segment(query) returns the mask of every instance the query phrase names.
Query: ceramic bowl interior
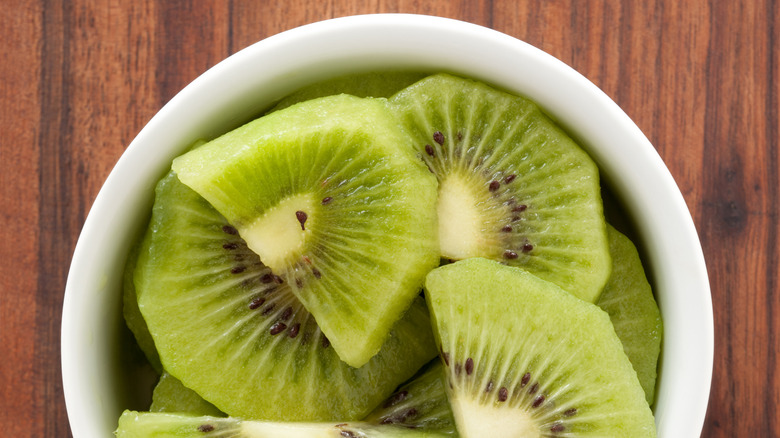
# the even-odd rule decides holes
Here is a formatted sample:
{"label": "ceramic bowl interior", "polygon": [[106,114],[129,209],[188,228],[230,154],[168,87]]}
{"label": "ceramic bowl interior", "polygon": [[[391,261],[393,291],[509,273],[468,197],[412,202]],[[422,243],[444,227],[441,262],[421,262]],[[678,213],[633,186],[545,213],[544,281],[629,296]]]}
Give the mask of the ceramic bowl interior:
{"label": "ceramic bowl interior", "polygon": [[94,203],[76,247],[66,287],[62,324],[62,376],[69,419],[74,437],[109,436],[123,408],[142,408],[138,387],[149,387],[134,382],[145,374],[134,367],[121,312],[122,271],[127,252],[149,215],[155,182],[169,169],[171,160],[198,139],[212,138],[255,117],[277,100],[303,86],[346,73],[388,70],[446,71],[480,80],[534,99],[585,147],[601,168],[603,181],[614,193],[633,224],[662,313],[665,329],[655,412],[659,437],[699,437],[708,402],[713,356],[713,321],[709,285],[699,239],[682,195],[655,149],[628,116],[592,83],[552,56],[509,36],[475,25],[437,17],[402,15],[373,15],[342,18],[308,25],[270,37],[231,56],[196,79],[167,104],[135,138],[112,171]]}

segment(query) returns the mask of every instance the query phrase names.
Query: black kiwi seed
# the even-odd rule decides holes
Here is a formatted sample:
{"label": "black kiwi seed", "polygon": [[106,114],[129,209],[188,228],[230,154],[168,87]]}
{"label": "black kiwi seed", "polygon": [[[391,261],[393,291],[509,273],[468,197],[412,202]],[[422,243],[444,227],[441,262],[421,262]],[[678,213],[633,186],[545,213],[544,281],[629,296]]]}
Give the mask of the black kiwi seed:
{"label": "black kiwi seed", "polygon": [[533,408],[537,408],[544,402],[545,398],[546,397],[542,394],[535,398],[535,399],[532,405]]}
{"label": "black kiwi seed", "polygon": [[321,277],[321,273],[318,269],[314,268],[312,268],[312,272],[313,276],[317,279],[320,279]]}
{"label": "black kiwi seed", "polygon": [[273,274],[269,273],[265,273],[260,279],[261,283],[266,284],[270,283],[274,281],[274,277]]}
{"label": "black kiwi seed", "polygon": [[510,250],[506,250],[503,254],[503,257],[510,260],[516,259],[518,258],[518,254],[514,251]]}
{"label": "black kiwi seed", "polygon": [[293,311],[292,307],[290,307],[288,306],[284,311],[281,316],[281,320],[285,321],[289,319],[292,315]]}
{"label": "black kiwi seed", "polygon": [[515,180],[515,179],[517,175],[513,174],[511,174],[506,177],[505,178],[505,183],[508,184]]}
{"label": "black kiwi seed", "polygon": [[343,430],[339,432],[341,436],[347,438],[357,438],[357,435],[354,434],[354,432],[347,430]]}
{"label": "black kiwi seed", "polygon": [[435,157],[435,152],[433,148],[430,144],[426,144],[425,146],[425,150],[428,155],[432,157]]}
{"label": "black kiwi seed", "polygon": [[434,141],[440,145],[443,145],[445,140],[443,133],[441,131],[437,131],[433,133],[433,137]]}
{"label": "black kiwi seed", "polygon": [[249,307],[250,309],[254,310],[258,308],[265,302],[265,298],[255,298],[250,302]]}
{"label": "black kiwi seed", "polygon": [[203,424],[197,427],[198,431],[206,433],[206,432],[210,432],[214,430],[214,426],[210,424]]}
{"label": "black kiwi seed", "polygon": [[290,329],[288,333],[289,338],[293,338],[297,337],[298,334],[300,329],[300,323],[295,323]]}
{"label": "black kiwi seed", "polygon": [[559,423],[555,423],[550,429],[550,431],[555,433],[562,432],[565,430],[565,426],[563,424]]}
{"label": "black kiwi seed", "polygon": [[262,315],[266,315],[272,311],[275,307],[275,303],[272,303],[263,309],[262,314]]}
{"label": "black kiwi seed", "polygon": [[326,205],[330,203],[331,202],[333,198],[329,196],[324,198],[323,198],[321,202],[322,205]]}
{"label": "black kiwi seed", "polygon": [[228,234],[233,235],[238,235],[238,233],[237,229],[230,225],[224,225],[222,228],[223,231]]}
{"label": "black kiwi seed", "polygon": [[235,250],[238,248],[238,244],[234,242],[230,242],[222,245],[223,248],[227,250]]}
{"label": "black kiwi seed", "polygon": [[489,187],[488,187],[490,192],[494,192],[498,190],[500,187],[500,182],[495,180],[494,180],[489,183]]}
{"label": "black kiwi seed", "polygon": [[238,274],[243,272],[246,270],[246,266],[239,265],[232,268],[231,268],[230,272],[233,274]]}
{"label": "black kiwi seed", "polygon": [[536,381],[529,389],[529,394],[535,394],[538,390],[538,384]]}
{"label": "black kiwi seed", "polygon": [[526,210],[528,205],[522,204],[514,207],[513,207],[511,211],[514,212],[522,212]]}
{"label": "black kiwi seed", "polygon": [[530,373],[526,372],[521,379],[521,387],[523,387],[527,385],[527,384],[530,380]]}
{"label": "black kiwi seed", "polygon": [[562,414],[566,417],[570,417],[576,414],[577,412],[577,408],[571,408],[567,410]]}
{"label": "black kiwi seed", "polygon": [[498,400],[501,402],[505,402],[507,400],[508,396],[508,391],[506,387],[501,387],[499,390],[498,396]]}
{"label": "black kiwi seed", "polygon": [[269,331],[270,335],[276,335],[284,331],[287,327],[283,322],[276,322],[276,323],[272,325]]}
{"label": "black kiwi seed", "polygon": [[323,348],[327,348],[330,346],[330,342],[328,338],[327,337],[323,335],[321,340],[321,344]]}
{"label": "black kiwi seed", "polygon": [[402,401],[408,396],[408,391],[405,390],[398,392],[395,394],[385,402],[384,407],[384,408],[388,408],[393,406]]}
{"label": "black kiwi seed", "polygon": [[510,232],[512,231],[512,227],[511,225],[507,225],[501,228],[502,233],[503,232]]}
{"label": "black kiwi seed", "polygon": [[523,253],[527,253],[533,250],[533,245],[529,243],[524,243],[522,247],[522,251]]}
{"label": "black kiwi seed", "polygon": [[474,363],[472,358],[468,358],[466,361],[465,366],[465,368],[467,375],[471,375],[473,371],[474,365]]}
{"label": "black kiwi seed", "polygon": [[300,210],[295,212],[296,217],[300,224],[302,230],[306,230],[304,225],[308,217],[306,213]]}

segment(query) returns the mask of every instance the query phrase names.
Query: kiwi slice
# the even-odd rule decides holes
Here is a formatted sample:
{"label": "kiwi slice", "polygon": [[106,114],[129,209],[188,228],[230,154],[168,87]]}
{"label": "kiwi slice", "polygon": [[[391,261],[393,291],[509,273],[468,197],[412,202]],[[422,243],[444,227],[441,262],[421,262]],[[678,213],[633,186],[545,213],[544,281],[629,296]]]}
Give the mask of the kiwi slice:
{"label": "kiwi slice", "polygon": [[277,103],[269,112],[277,111],[301,102],[317,98],[340,94],[348,94],[359,97],[381,97],[388,98],[397,92],[425,77],[426,73],[403,71],[382,71],[351,74],[340,76],[305,87],[287,96]]}
{"label": "kiwi slice", "polygon": [[152,412],[161,412],[184,413],[191,415],[227,416],[213,405],[205,400],[198,394],[194,391],[186,387],[177,379],[167,372],[163,372],[157,384],[154,388],[152,402],[149,410]]}
{"label": "kiwi slice", "polygon": [[132,247],[127,259],[123,276],[123,315],[126,324],[132,333],[138,346],[141,350],[151,366],[159,374],[163,373],[163,369],[152,337],[149,331],[145,321],[138,307],[136,291],[134,283],[134,273],[138,258],[140,249],[143,244],[140,240]]}
{"label": "kiwi slice", "polygon": [[616,333],[622,342],[624,351],[633,365],[646,396],[648,403],[652,405],[654,400],[658,361],[663,330],[661,314],[653,295],[652,289],[647,279],[637,250],[633,243],[624,235],[611,226],[608,226],[608,234],[613,263],[612,274],[596,304],[608,313]]}
{"label": "kiwi slice", "polygon": [[398,125],[383,99],[362,99],[346,94],[307,101],[260,118],[174,160],[173,168],[183,182],[209,201],[227,219],[267,267],[289,287],[317,321],[318,325],[342,360],[355,367],[363,366],[379,350],[391,328],[419,293],[425,274],[439,264],[435,209],[437,181],[414,155],[409,138]]}
{"label": "kiwi slice", "polygon": [[193,416],[170,413],[155,413],[131,411],[127,410],[120,416],[115,434],[117,438],[186,438],[190,437],[205,438],[374,438],[388,437],[427,438],[444,437],[448,436],[432,431],[415,430],[389,425],[376,425],[363,422],[307,423],[247,421],[234,418],[224,418],[205,416]]}
{"label": "kiwi slice", "polygon": [[591,303],[596,300],[609,276],[610,262],[597,166],[589,156],[530,100],[501,92],[482,83],[439,73],[424,79],[401,91],[390,99],[391,106],[414,137],[416,151],[439,180],[438,215],[441,256],[455,260],[476,257],[490,258],[512,266],[520,266]]}
{"label": "kiwi slice", "polygon": [[426,278],[426,295],[448,380],[446,388],[458,431],[464,437],[503,436],[567,436],[571,437],[610,436],[643,437],[655,436],[654,419],[638,380],[606,313],[595,305],[579,299],[558,287],[523,270],[476,257],[434,269]]}
{"label": "kiwi slice", "polygon": [[443,364],[438,359],[431,362],[412,380],[402,386],[362,421],[377,424],[393,424],[413,429],[435,431],[448,435],[457,435],[454,419],[446,396]]}
{"label": "kiwi slice", "polygon": [[228,415],[265,420],[305,421],[355,420],[363,417],[437,354],[427,309],[422,298],[417,296],[403,316],[394,326],[378,354],[362,367],[354,368],[341,361],[313,317],[297,298],[290,283],[272,272],[246,244],[233,226],[204,199],[186,186],[171,172],[158,183],[150,227],[135,270],[135,282],[139,306],[157,348],[163,367],[188,387]]}

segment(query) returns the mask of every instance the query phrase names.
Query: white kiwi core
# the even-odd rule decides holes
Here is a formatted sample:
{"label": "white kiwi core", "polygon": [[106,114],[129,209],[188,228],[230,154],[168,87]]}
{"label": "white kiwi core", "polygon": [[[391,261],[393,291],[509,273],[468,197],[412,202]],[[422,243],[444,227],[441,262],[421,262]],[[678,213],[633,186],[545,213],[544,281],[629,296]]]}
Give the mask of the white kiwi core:
{"label": "white kiwi core", "polygon": [[494,204],[487,189],[480,191],[481,185],[472,178],[460,173],[454,173],[449,175],[440,182],[437,209],[439,221],[439,232],[440,250],[443,257],[457,260],[480,256],[486,256],[492,247],[497,245],[495,234],[488,231],[490,221],[486,216],[486,212],[496,209],[489,208],[488,204]]}
{"label": "white kiwi core", "polygon": [[312,194],[299,194],[287,198],[270,209],[252,223],[239,229],[239,233],[246,242],[248,247],[260,256],[261,261],[275,272],[282,272],[288,264],[301,256],[307,237],[311,235],[311,230],[316,222],[316,203]]}
{"label": "white kiwi core", "polygon": [[541,431],[527,412],[520,409],[512,409],[506,406],[486,405],[482,402],[464,396],[460,397],[456,394],[451,394],[451,405],[459,434],[464,437],[517,438],[515,437],[532,438],[542,437]]}

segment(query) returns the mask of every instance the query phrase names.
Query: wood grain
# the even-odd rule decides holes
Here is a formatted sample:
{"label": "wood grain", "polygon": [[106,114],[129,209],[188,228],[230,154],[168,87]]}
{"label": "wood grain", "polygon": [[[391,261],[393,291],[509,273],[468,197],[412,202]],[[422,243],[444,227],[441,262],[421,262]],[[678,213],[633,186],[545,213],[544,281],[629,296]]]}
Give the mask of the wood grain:
{"label": "wood grain", "polygon": [[672,1],[549,0],[530,2],[503,0],[421,0],[225,1],[9,0],[0,9],[0,207],[0,343],[5,353],[0,369],[0,421],[5,436],[70,436],[59,369],[59,330],[63,291],[71,256],[82,225],[99,188],[126,146],[156,111],[190,81],[231,53],[286,29],[332,17],[377,12],[407,12],[445,16],[488,26],[526,41],[560,58],[597,84],[627,112],[657,148],[678,183],[698,228],[709,270],[716,323],[716,353],[711,400],[702,437],[780,437],[780,367],[777,355],[780,326],[780,299],[777,274],[780,270],[779,212],[780,192],[780,135],[780,5],[777,0],[727,1]]}

